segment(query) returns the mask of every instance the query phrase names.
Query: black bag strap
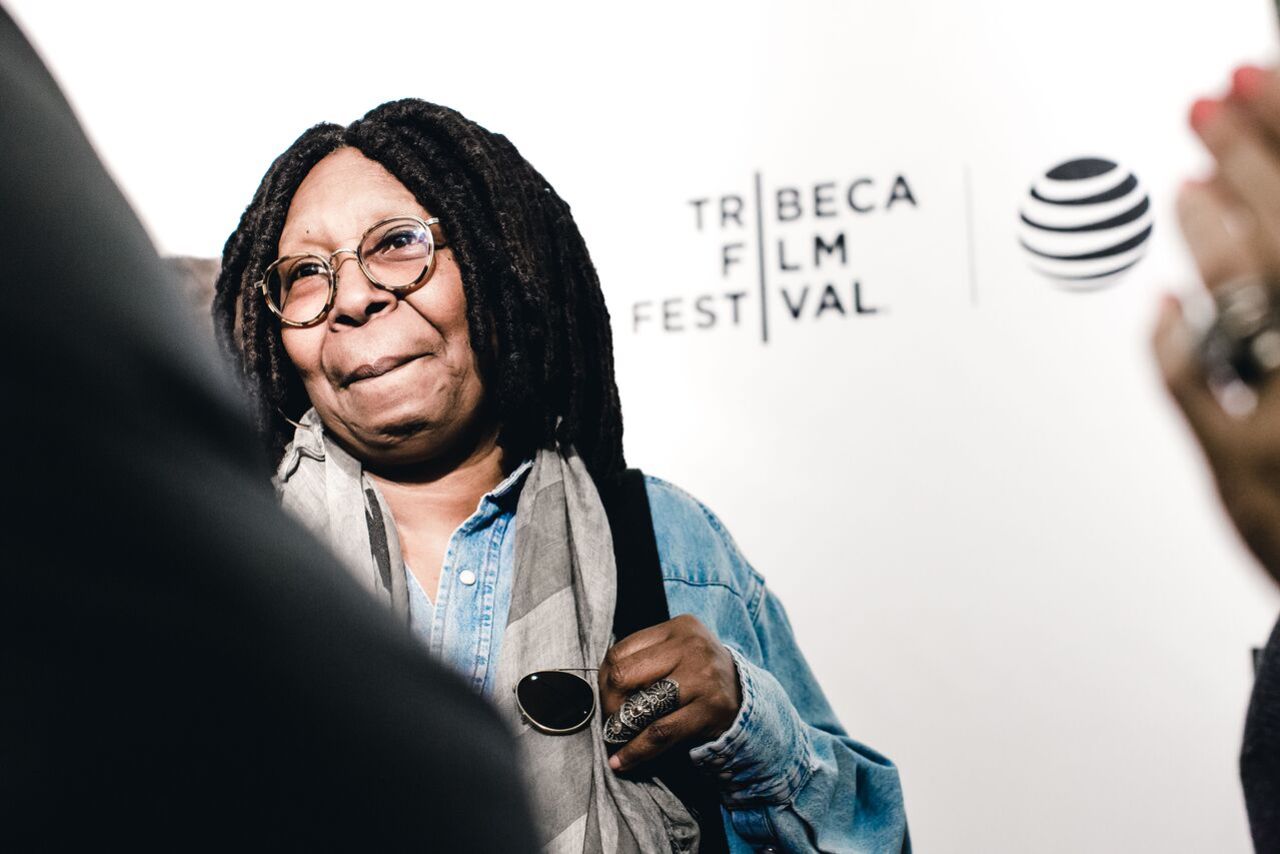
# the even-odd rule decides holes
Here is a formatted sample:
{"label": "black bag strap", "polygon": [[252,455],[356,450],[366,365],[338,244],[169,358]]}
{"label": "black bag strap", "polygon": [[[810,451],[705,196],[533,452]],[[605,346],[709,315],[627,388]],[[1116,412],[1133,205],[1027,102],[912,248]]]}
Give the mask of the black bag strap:
{"label": "black bag strap", "polygon": [[[643,474],[639,469],[628,469],[612,482],[600,486],[601,498],[610,524],[617,567],[617,600],[613,621],[614,637],[620,640],[637,631],[670,619],[653,525]],[[687,747],[675,746],[641,769],[640,773],[660,780],[676,795],[697,822],[700,829],[700,854],[729,854],[716,783],[695,768],[688,756]]]}

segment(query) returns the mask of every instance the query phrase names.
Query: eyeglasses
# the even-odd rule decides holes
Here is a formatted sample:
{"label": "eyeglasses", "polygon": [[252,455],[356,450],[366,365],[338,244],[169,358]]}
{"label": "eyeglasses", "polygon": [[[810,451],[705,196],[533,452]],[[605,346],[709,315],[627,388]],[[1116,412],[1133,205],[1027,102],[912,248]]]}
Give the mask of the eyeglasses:
{"label": "eyeglasses", "polygon": [[270,264],[257,284],[271,310],[288,327],[310,327],[322,321],[334,304],[337,292],[336,259],[344,253],[354,255],[361,270],[373,285],[397,295],[408,293],[427,281],[434,270],[435,249],[445,245],[443,240],[437,243],[432,226],[439,226],[439,218],[422,219],[411,215],[402,215],[378,221],[366,231],[355,249],[341,248],[328,257],[312,253],[284,256]]}
{"label": "eyeglasses", "polygon": [[[536,671],[523,677],[514,688],[518,708],[523,718],[535,729],[545,734],[562,735],[574,733],[585,727],[593,715],[596,705],[595,693],[588,681],[569,669]],[[584,667],[581,672],[596,672]]]}

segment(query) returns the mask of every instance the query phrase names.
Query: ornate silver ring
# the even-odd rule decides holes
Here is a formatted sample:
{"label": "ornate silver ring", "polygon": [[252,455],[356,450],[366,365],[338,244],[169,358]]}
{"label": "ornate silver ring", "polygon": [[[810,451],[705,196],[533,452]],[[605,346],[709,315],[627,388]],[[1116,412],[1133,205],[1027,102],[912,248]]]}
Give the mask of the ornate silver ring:
{"label": "ornate silver ring", "polygon": [[608,744],[621,744],[628,742],[653,722],[679,708],[679,685],[674,679],[663,679],[630,695],[615,715],[610,715],[604,724],[604,739]]}

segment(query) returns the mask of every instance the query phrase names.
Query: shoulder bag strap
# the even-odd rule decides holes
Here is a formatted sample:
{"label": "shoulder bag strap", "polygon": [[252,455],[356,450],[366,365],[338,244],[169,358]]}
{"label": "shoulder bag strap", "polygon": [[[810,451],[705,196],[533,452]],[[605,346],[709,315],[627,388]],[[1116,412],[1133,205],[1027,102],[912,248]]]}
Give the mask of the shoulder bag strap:
{"label": "shoulder bag strap", "polygon": [[[642,629],[670,619],[656,541],[643,473],[637,469],[628,469],[613,482],[600,487],[600,492],[612,533],[617,570],[617,597],[613,625],[615,638],[620,640]],[[699,854],[729,854],[716,783],[696,769],[689,758],[687,745],[676,745],[640,771],[660,780],[678,797],[698,823],[700,830]]]}

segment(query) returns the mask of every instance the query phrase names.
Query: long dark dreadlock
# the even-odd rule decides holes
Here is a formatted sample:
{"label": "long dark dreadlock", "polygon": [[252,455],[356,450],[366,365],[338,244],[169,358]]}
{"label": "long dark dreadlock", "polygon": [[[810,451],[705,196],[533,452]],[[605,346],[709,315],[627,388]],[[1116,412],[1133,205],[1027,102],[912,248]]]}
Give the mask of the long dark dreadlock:
{"label": "long dark dreadlock", "polygon": [[284,350],[278,324],[255,288],[264,268],[275,259],[289,203],[303,179],[322,158],[342,146],[354,147],[392,173],[430,213],[442,219],[464,283],[471,345],[482,368],[488,402],[503,425],[499,440],[506,452],[524,456],[539,447],[573,444],[597,481],[624,468],[621,409],[614,374],[610,323],[597,274],[568,206],[504,136],[490,132],[450,109],[411,98],[381,105],[347,127],[321,123],[302,134],[271,166],[225,247],[213,305],[214,324],[222,344],[241,371],[273,459],[279,458],[293,431],[284,416],[298,417],[309,405],[305,391]]}

